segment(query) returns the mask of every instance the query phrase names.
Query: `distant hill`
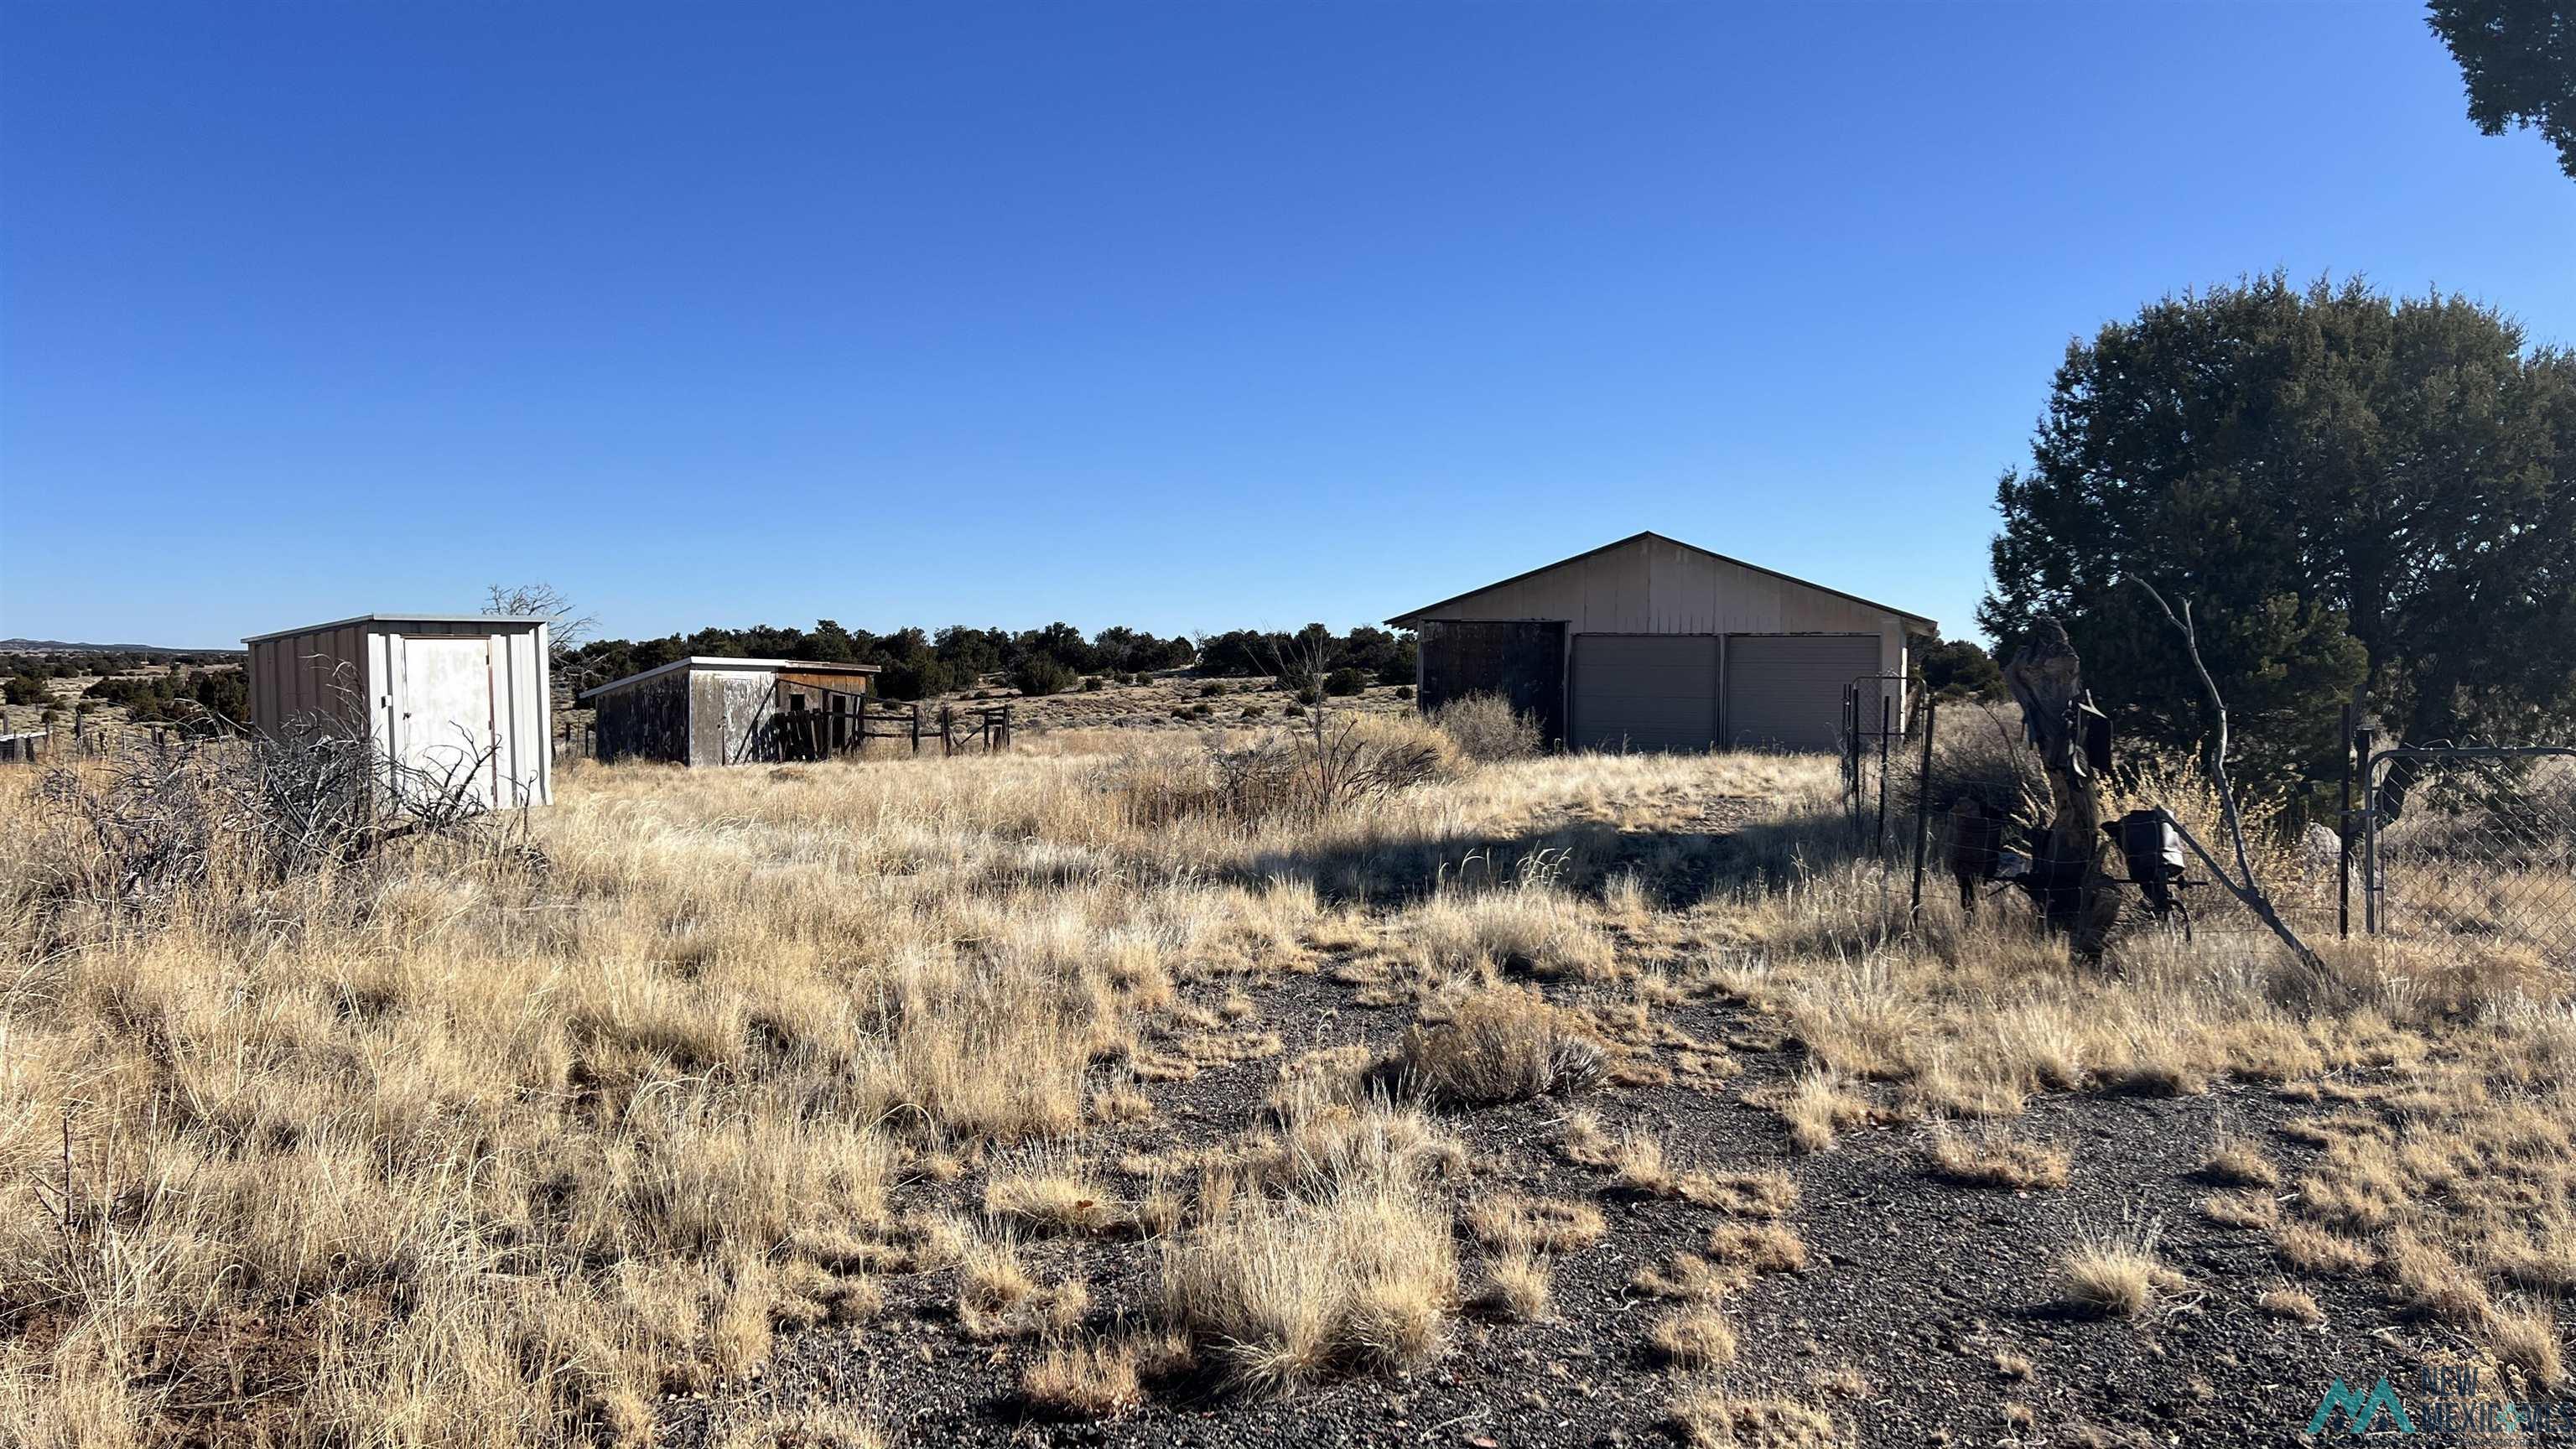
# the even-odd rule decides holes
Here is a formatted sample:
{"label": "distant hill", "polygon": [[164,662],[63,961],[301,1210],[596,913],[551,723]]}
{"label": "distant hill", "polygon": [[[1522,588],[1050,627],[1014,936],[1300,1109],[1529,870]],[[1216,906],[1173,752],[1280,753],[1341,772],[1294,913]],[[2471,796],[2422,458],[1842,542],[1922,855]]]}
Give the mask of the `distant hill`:
{"label": "distant hill", "polygon": [[12,638],[0,641],[0,653],[113,653],[156,656],[242,654],[247,652],[239,649],[194,648],[134,644],[112,644]]}

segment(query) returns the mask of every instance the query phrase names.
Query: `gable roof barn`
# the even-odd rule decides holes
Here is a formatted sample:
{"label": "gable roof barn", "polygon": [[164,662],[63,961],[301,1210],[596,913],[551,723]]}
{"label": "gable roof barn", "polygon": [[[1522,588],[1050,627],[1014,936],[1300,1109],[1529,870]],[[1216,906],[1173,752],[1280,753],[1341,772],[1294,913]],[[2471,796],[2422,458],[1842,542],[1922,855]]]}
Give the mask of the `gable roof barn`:
{"label": "gable roof barn", "polygon": [[1875,734],[1905,718],[1908,634],[1938,630],[1933,619],[1646,531],[1394,616],[1388,622],[1420,633],[1417,698],[1425,710],[1466,694],[1497,693],[1537,719],[1544,736],[1572,747],[1682,751],[1750,747],[1830,749],[1857,733]]}

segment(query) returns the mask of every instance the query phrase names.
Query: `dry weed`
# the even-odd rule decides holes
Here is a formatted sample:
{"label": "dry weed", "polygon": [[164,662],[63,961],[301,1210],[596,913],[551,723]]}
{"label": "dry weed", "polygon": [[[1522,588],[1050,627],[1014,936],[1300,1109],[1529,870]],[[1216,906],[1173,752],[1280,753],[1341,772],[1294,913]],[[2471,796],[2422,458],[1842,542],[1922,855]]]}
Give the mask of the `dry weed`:
{"label": "dry weed", "polygon": [[1397,1057],[1399,1074],[1435,1100],[1467,1104],[1516,1101],[1578,1089],[1597,1078],[1605,1055],[1599,1041],[1572,1015],[1525,988],[1499,987],[1477,992],[1459,1004],[1446,1024],[1408,1029]]}
{"label": "dry weed", "polygon": [[1722,1367],[1734,1360],[1738,1345],[1735,1330],[1725,1314],[1711,1305],[1674,1309],[1655,1320],[1648,1332],[1648,1343],[1660,1361],[1678,1369],[1695,1370]]}
{"label": "dry weed", "polygon": [[1968,1134],[1945,1127],[1934,1131],[1926,1153],[1933,1173],[1940,1178],[1957,1184],[2023,1190],[2063,1188],[2068,1182],[2070,1161],[2064,1149],[1997,1133]]}
{"label": "dry weed", "polygon": [[1686,1442],[1698,1449],[1832,1449],[1847,1442],[1831,1416],[1821,1410],[1785,1400],[1740,1397],[1721,1388],[1709,1386],[1687,1390],[1669,1405],[1666,1418]]}
{"label": "dry weed", "polygon": [[1019,1381],[1020,1398],[1032,1411],[1052,1417],[1090,1420],[1109,1419],[1137,1407],[1143,1400],[1136,1350],[1126,1341],[1098,1341],[1050,1350],[1023,1368]]}
{"label": "dry weed", "polygon": [[2159,1262],[2154,1250],[2161,1231],[2152,1221],[2143,1224],[2131,1223],[2114,1230],[2083,1230],[2076,1245],[2058,1260],[2062,1302],[2069,1307],[2106,1317],[2137,1319],[2149,1309],[2159,1291],[2179,1280]]}

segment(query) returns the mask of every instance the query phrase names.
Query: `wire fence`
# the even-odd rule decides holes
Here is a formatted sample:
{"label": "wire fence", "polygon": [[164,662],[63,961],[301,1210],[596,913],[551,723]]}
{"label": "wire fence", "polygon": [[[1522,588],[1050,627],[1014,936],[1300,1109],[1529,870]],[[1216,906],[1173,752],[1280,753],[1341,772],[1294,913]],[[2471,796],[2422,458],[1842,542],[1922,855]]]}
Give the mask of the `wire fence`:
{"label": "wire fence", "polygon": [[2553,963],[2576,964],[2576,748],[2552,745],[2372,747],[2364,741],[2361,859],[2357,870],[2364,930],[2388,942],[2470,938],[2492,947],[2537,954]]}
{"label": "wire fence", "polygon": [[[2241,862],[2216,794],[2195,763],[2123,750],[2121,767],[2104,774],[2105,867],[2121,894],[2124,930],[2170,930],[2217,954],[2265,957],[2290,945],[2227,881],[2250,877],[2282,926],[2307,947],[2349,938],[2395,948],[2427,942],[2523,952],[2561,968],[2576,969],[2576,746],[2386,746],[2347,721],[2341,778],[2307,781],[2289,795],[2239,801],[2249,814]],[[2021,881],[2050,802],[2045,776],[2012,705],[1926,701],[1902,727],[1847,730],[1842,762],[1842,809],[1854,856],[1874,864],[1919,920],[1926,900],[1953,898],[1969,911]]]}

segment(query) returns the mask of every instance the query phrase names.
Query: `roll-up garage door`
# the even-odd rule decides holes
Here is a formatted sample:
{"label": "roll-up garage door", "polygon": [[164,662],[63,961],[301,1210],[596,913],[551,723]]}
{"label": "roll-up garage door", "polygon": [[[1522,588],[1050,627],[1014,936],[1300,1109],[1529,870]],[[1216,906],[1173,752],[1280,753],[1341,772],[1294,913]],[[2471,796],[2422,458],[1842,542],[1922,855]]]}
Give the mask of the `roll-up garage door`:
{"label": "roll-up garage door", "polygon": [[1878,635],[1730,635],[1726,642],[1726,737],[1731,747],[1828,750],[1840,747],[1844,692],[1858,678],[1877,673],[1881,667]]}
{"label": "roll-up garage door", "polygon": [[1578,748],[1651,751],[1706,751],[1716,745],[1720,640],[1714,635],[1581,634],[1574,639],[1571,743]]}

